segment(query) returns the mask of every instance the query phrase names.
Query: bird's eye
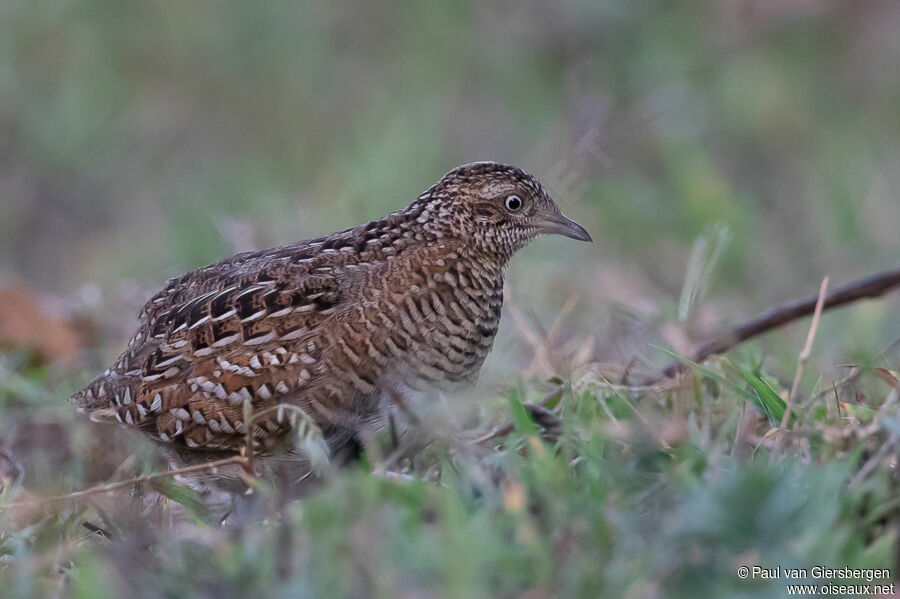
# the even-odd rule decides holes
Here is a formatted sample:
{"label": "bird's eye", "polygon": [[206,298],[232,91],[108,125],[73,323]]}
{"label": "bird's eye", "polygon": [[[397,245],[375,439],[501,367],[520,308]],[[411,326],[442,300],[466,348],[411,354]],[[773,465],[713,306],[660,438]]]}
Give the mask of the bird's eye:
{"label": "bird's eye", "polygon": [[516,212],[521,209],[523,203],[520,197],[516,195],[511,195],[506,198],[505,203],[506,208],[511,212]]}

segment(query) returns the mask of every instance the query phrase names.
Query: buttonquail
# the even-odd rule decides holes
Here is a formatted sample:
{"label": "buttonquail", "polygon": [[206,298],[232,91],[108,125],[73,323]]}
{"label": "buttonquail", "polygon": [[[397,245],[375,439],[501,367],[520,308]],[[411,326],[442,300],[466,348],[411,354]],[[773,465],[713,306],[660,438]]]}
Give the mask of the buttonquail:
{"label": "buttonquail", "polygon": [[[246,438],[243,410],[248,401],[256,414],[283,403],[298,406],[318,424],[332,451],[386,427],[392,411],[404,408],[402,400],[433,390],[448,390],[473,383],[491,347],[500,321],[504,265],[519,250],[541,234],[560,234],[581,241],[592,241],[584,227],[564,216],[536,179],[518,168],[489,161],[455,167],[405,209],[345,231],[260,252],[242,253],[173,279],[143,307],[137,332],[115,364],[72,397],[79,410],[102,422],[113,419],[138,429],[164,445],[183,465],[239,453]],[[256,454],[277,461],[297,456],[276,441],[285,437],[291,425],[272,410],[252,426]],[[237,472],[217,474],[237,479]]]}

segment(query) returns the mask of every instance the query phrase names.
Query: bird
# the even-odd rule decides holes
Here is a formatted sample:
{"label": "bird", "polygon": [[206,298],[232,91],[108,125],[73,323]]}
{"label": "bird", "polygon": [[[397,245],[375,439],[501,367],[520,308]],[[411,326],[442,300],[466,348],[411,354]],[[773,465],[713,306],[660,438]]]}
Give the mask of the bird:
{"label": "bird", "polygon": [[[495,162],[473,162],[453,168],[406,207],[376,220],[337,233],[261,251],[241,253],[169,280],[140,310],[138,329],[114,364],[71,398],[79,411],[100,422],[117,422],[146,434],[184,466],[241,454],[251,438],[255,455],[277,461],[298,459],[296,450],[284,445],[294,423],[277,406],[296,407],[317,425],[331,453],[362,442],[390,426],[394,415],[410,414],[416,402],[427,401],[431,393],[451,391],[473,385],[498,333],[503,299],[504,271],[512,256],[541,235],[556,234],[591,243],[587,229],[565,215],[536,178],[517,167]],[[241,486],[239,469],[221,469],[198,483],[237,492]],[[259,417],[246,422],[245,406]]]}

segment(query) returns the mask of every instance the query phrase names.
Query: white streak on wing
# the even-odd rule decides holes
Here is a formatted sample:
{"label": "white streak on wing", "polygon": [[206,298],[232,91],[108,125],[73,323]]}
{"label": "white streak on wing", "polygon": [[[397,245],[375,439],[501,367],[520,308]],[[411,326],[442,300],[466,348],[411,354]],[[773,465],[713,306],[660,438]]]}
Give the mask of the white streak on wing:
{"label": "white streak on wing", "polygon": [[243,345],[248,346],[253,346],[265,343],[270,341],[274,339],[276,335],[276,331],[270,331],[268,334],[250,339],[244,342]]}
{"label": "white streak on wing", "polygon": [[215,348],[223,347],[232,343],[240,337],[240,333],[236,333],[224,337],[214,342],[210,347]]}

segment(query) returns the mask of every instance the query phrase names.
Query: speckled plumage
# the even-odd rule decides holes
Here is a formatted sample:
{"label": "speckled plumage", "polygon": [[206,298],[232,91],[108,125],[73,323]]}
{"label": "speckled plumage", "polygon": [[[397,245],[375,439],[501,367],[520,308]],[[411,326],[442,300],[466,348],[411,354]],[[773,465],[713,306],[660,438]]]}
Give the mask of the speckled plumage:
{"label": "speckled plumage", "polygon": [[[504,266],[516,252],[541,233],[561,233],[584,241],[590,239],[582,227],[565,218],[534,177],[514,167],[485,161],[455,168],[406,208],[353,229],[260,252],[240,254],[173,279],[141,311],[139,329],[115,364],[72,398],[78,407],[96,420],[114,419],[139,429],[178,452],[192,451],[237,452],[245,441],[243,405],[248,400],[256,413],[283,402],[300,406],[320,425],[332,447],[366,429],[375,430],[385,425],[385,393],[397,398],[410,392],[455,388],[473,383],[493,343],[501,313]],[[290,426],[274,414],[256,423],[253,435],[259,452],[265,453]]]}

